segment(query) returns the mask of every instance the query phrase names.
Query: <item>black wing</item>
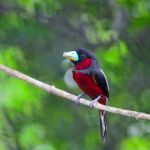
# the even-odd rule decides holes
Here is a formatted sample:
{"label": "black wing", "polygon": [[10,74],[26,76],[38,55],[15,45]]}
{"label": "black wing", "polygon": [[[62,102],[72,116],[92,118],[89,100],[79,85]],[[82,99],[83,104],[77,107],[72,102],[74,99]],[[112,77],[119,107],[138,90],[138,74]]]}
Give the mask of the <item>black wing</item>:
{"label": "black wing", "polygon": [[105,95],[109,98],[109,88],[108,84],[107,79],[104,73],[101,69],[98,69],[92,72],[92,74],[93,78],[97,85],[101,88]]}

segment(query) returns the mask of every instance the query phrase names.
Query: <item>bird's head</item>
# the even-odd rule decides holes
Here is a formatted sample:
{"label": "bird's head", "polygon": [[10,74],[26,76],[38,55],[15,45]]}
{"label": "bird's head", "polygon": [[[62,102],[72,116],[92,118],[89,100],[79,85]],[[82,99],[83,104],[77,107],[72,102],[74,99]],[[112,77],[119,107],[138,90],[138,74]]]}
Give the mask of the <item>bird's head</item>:
{"label": "bird's head", "polygon": [[83,49],[84,48],[79,48],[79,49],[68,51],[70,52],[64,52],[63,57],[64,57],[69,60],[74,64],[77,64],[83,61],[87,58],[91,59],[95,59],[95,58],[91,51]]}

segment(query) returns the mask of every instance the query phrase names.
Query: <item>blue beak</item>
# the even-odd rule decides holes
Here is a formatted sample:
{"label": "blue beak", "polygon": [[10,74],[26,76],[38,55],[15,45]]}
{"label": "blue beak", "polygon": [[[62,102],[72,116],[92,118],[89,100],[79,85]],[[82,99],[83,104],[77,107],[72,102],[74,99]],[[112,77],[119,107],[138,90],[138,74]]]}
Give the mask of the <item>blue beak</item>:
{"label": "blue beak", "polygon": [[63,53],[63,57],[64,57],[70,60],[74,61],[78,61],[79,59],[79,57],[76,51],[71,51],[69,52],[65,52]]}

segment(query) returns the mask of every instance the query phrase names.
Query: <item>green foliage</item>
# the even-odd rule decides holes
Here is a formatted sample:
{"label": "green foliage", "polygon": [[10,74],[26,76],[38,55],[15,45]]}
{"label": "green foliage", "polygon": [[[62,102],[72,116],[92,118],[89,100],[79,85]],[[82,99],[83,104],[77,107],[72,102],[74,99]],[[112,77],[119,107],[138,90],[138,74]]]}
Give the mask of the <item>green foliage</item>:
{"label": "green foliage", "polygon": [[0,63],[3,63],[11,67],[18,68],[20,68],[22,66],[27,67],[27,65],[26,60],[25,60],[22,52],[18,47],[8,46],[3,46],[5,47],[1,47],[0,50]]}
{"label": "green foliage", "polygon": [[149,140],[150,139],[144,139],[136,137],[137,138],[132,138],[126,139],[121,142],[121,145],[120,150],[132,150],[136,149],[137,150],[142,150],[140,149],[145,150],[149,150],[150,145]]}
{"label": "green foliage", "polygon": [[51,143],[50,142],[50,141],[47,143],[44,142],[45,130],[44,132],[43,126],[36,124],[29,124],[25,125],[22,129],[20,133],[19,140],[20,138],[20,143],[22,143],[22,147],[25,149],[28,149],[32,147],[33,149],[38,150],[43,150],[41,149],[50,150],[55,150],[55,149]]}
{"label": "green foliage", "polygon": [[[20,81],[17,79],[11,78],[3,74],[1,74],[1,79],[2,83],[0,86],[1,89],[3,89],[3,91],[1,91],[1,105],[4,105],[10,112],[14,112],[13,111],[17,113],[19,112],[23,112],[27,114],[33,113],[32,112],[32,107],[34,106],[35,108],[39,106],[40,104],[38,100],[40,98],[40,94],[39,90],[35,89],[33,91],[33,88],[22,81]],[[1,51],[0,52],[1,53],[0,58],[0,63],[3,63],[10,67],[18,69],[24,66],[24,70],[26,67],[27,63],[24,58],[22,51],[18,48],[14,47],[3,47]],[[36,94],[36,98],[35,96]]]}
{"label": "green foliage", "polygon": [[104,50],[103,52],[100,52],[102,53],[98,56],[102,57],[102,61],[108,63],[109,65],[118,66],[123,63],[123,58],[125,58],[127,54],[128,49],[127,48],[127,47],[124,42],[120,41],[117,43],[116,43],[113,45],[108,49],[106,50],[108,51]]}
{"label": "green foliage", "polygon": [[[98,48],[96,51],[96,55],[98,59],[100,64],[106,73],[108,80],[110,80],[112,84],[115,84],[115,86],[119,86],[123,83],[125,82],[125,80],[123,74],[122,76],[123,72],[122,68],[125,67],[124,64],[125,61],[128,56],[128,49],[126,45],[123,41],[118,41],[118,42],[113,44],[108,50],[108,47],[106,51],[106,49],[101,50],[101,52]],[[115,70],[114,69],[118,71],[116,72],[112,71]],[[119,85],[118,84],[119,82]]]}

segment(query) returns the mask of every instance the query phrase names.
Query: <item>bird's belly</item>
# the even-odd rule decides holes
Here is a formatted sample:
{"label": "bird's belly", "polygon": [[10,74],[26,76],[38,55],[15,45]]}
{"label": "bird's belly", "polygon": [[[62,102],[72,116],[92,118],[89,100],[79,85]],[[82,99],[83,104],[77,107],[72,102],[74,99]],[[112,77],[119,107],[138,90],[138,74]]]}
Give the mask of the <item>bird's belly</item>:
{"label": "bird's belly", "polygon": [[81,90],[86,94],[92,98],[95,98],[100,95],[103,95],[103,93],[99,86],[96,84],[92,76],[83,74],[81,73],[73,73],[73,76],[75,81]]}

